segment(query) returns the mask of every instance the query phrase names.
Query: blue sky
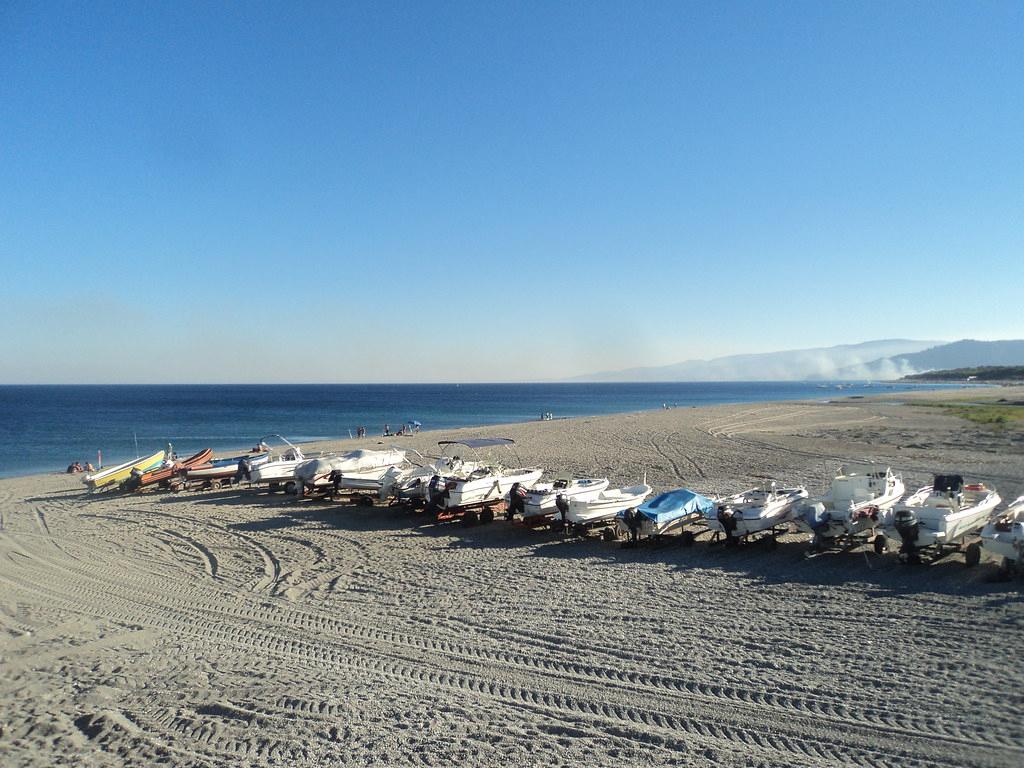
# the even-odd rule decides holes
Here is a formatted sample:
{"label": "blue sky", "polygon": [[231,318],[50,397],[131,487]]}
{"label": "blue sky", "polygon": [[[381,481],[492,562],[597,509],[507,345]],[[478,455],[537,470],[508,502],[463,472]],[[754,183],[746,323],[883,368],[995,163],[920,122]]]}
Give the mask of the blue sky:
{"label": "blue sky", "polygon": [[715,356],[896,338],[1024,338],[1024,5],[1018,2],[838,3],[39,3],[5,0],[0,12],[0,382],[455,381],[526,380]]}

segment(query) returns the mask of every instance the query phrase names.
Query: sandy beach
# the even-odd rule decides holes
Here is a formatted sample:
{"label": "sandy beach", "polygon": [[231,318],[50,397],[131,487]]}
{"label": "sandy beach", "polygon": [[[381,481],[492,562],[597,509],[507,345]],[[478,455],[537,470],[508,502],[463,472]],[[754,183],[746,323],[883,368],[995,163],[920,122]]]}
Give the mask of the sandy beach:
{"label": "sandy beach", "polygon": [[[806,535],[789,534],[777,549],[667,546],[626,549],[599,539],[568,538],[499,521],[482,527],[439,524],[396,508],[367,508],[247,490],[87,496],[78,476],[54,475],[0,481],[0,762],[5,766],[632,765],[739,766],[1019,766],[1024,763],[1023,581],[996,582],[993,559],[968,570],[958,553],[927,566],[909,567],[867,548],[806,558]],[[421,434],[397,440],[427,453],[444,437],[512,436],[524,463],[630,485],[646,475],[657,492],[684,485],[712,496],[772,480],[823,492],[842,461],[867,459],[891,464],[913,490],[944,470],[994,485],[1006,501],[1024,493],[1024,431],[983,427],[934,409],[907,405],[913,398],[976,398],[973,392],[930,393],[882,399],[713,406]],[[1000,395],[1024,400],[1024,388],[1006,389]]]}

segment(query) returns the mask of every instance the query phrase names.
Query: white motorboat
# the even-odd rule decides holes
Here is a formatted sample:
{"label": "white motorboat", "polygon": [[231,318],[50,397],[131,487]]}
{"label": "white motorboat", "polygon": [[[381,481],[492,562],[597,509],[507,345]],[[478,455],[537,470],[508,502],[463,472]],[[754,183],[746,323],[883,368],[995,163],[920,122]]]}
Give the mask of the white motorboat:
{"label": "white motorboat", "polygon": [[[295,471],[298,465],[307,459],[301,449],[279,434],[265,436],[258,441],[258,448],[268,452],[269,457],[266,463],[251,468],[249,482],[256,484],[268,484],[272,490],[284,485],[286,491],[293,490],[295,481]],[[268,445],[268,441],[283,443],[281,447],[273,449]]]}
{"label": "white motorboat", "polygon": [[633,486],[614,488],[606,488],[595,496],[586,498],[575,497],[570,499],[566,516],[570,525],[580,528],[591,528],[601,525],[613,523],[617,515],[627,509],[634,508],[641,504],[653,491],[652,487],[645,483]]}
{"label": "white motorboat", "polygon": [[[896,504],[906,491],[901,477],[895,475],[889,467],[866,465],[854,466],[842,466],[839,474],[833,479],[828,493],[797,508],[795,514],[796,525],[812,534],[811,548],[819,549],[839,543],[852,543],[856,539],[872,535],[880,525],[884,514]],[[884,549],[884,536],[876,542],[876,548]]]}
{"label": "white motorboat", "polygon": [[437,478],[434,488],[443,483],[443,477],[464,476],[478,468],[478,463],[470,461],[465,461],[458,456],[443,455],[430,462],[420,457],[425,463],[406,466],[395,466],[388,469],[382,479],[379,494],[381,500],[393,499],[397,502],[418,505],[426,503],[429,499],[431,480]]}
{"label": "white motorboat", "polygon": [[1002,568],[1007,572],[1020,569],[1022,560],[1024,560],[1024,494],[1009,505],[1002,513],[992,516],[981,532],[981,547],[994,556],[1002,558]]}
{"label": "white motorboat", "polygon": [[[468,474],[432,478],[431,484],[437,490],[431,498],[431,502],[441,510],[440,515],[444,517],[463,516],[464,522],[470,524],[480,519],[487,521],[493,520],[493,511],[489,509],[482,515],[467,509],[502,501],[514,488],[529,489],[539,480],[544,471],[539,468],[507,468],[500,462],[492,458],[477,462],[477,466]],[[508,438],[477,438],[458,441],[442,441],[438,444],[444,446],[461,445],[477,451],[484,448],[503,447],[510,451],[514,441]]]}
{"label": "white motorboat", "polygon": [[964,547],[966,564],[975,565],[980,559],[981,550],[978,542],[967,543],[966,539],[982,530],[1001,499],[997,492],[980,483],[965,484],[962,475],[936,475],[932,485],[924,487],[895,507],[885,521],[886,529],[901,540],[900,559],[905,562],[920,562],[922,550],[933,551],[936,556]]}
{"label": "white motorboat", "polygon": [[529,489],[539,480],[543,473],[541,468],[528,468],[506,469],[500,466],[491,465],[478,468],[464,477],[447,478],[441,507],[448,510],[502,500],[517,483],[522,488]]}
{"label": "white motorboat", "polygon": [[718,500],[716,508],[707,512],[705,516],[707,526],[714,534],[713,540],[717,540],[720,535],[724,535],[727,545],[733,545],[759,534],[770,535],[773,546],[778,534],[782,532],[793,518],[794,507],[802,500],[808,498],[808,493],[803,486],[779,489],[774,481],[767,488],[752,489]]}
{"label": "white motorboat", "polygon": [[188,468],[183,473],[184,482],[211,483],[215,481],[242,480],[247,474],[251,476],[252,471],[268,461],[270,454],[265,452],[210,460],[208,463]]}
{"label": "white motorboat", "polygon": [[514,501],[525,525],[534,526],[546,524],[559,512],[564,519],[559,522],[567,522],[568,506],[572,499],[586,500],[595,498],[608,487],[609,482],[607,478],[589,478],[585,479],[557,478],[551,483],[536,483],[517,499],[510,496],[510,511],[512,513],[511,503]]}
{"label": "white motorboat", "polygon": [[329,455],[307,460],[299,464],[295,469],[296,487],[311,490],[323,490],[334,488],[377,490],[384,475],[389,469],[405,461],[405,451],[396,449],[377,450],[358,449],[341,454]]}

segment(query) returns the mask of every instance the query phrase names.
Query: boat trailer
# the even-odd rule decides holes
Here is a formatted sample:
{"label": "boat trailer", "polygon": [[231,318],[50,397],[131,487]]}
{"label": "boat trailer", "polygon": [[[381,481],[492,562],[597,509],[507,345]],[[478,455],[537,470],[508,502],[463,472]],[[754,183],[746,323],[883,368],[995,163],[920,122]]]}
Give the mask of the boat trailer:
{"label": "boat trailer", "polygon": [[906,508],[897,511],[893,519],[893,523],[901,539],[901,544],[898,555],[900,563],[915,565],[925,562],[921,554],[928,556],[928,564],[934,563],[950,554],[963,551],[966,567],[974,567],[980,562],[981,554],[980,536],[966,534],[953,541],[937,541],[929,545],[919,546],[917,543],[920,524],[914,509]]}

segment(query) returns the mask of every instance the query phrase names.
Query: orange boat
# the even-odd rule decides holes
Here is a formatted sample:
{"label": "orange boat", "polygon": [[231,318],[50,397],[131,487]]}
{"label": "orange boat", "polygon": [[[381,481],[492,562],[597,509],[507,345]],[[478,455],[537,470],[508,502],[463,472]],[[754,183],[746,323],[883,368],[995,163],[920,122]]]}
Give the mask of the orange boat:
{"label": "orange boat", "polygon": [[151,485],[168,482],[184,470],[206,463],[211,459],[213,452],[211,448],[207,448],[182,461],[168,461],[158,468],[130,477],[123,484],[124,489],[137,491]]}

